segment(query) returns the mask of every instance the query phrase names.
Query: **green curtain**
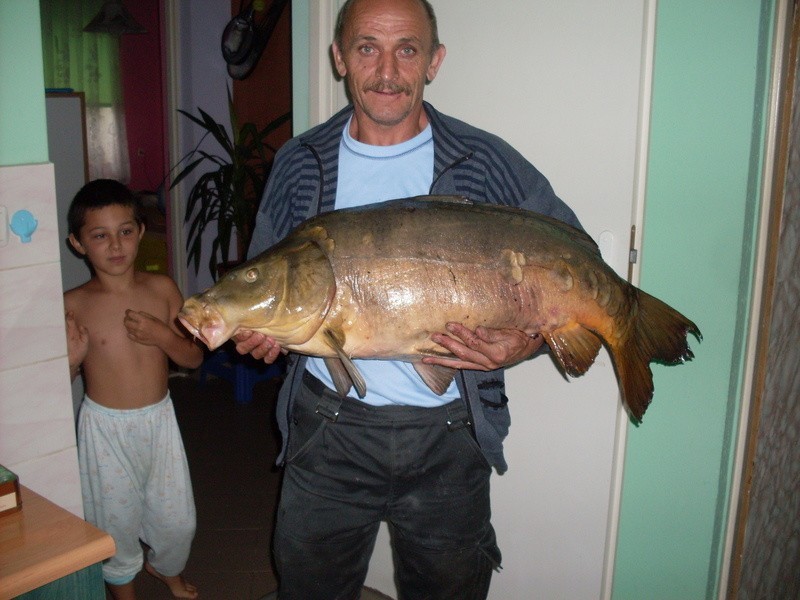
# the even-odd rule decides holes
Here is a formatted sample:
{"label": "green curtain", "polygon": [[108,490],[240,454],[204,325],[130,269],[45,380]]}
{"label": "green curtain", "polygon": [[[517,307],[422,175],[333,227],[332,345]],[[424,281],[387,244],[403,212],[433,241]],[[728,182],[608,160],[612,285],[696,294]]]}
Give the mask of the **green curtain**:
{"label": "green curtain", "polygon": [[115,178],[127,184],[129,178],[129,165],[124,121],[118,37],[110,34],[86,33],[82,31],[103,6],[105,0],[40,0],[45,88],[69,88],[84,93],[86,103],[88,152],[90,178]]}

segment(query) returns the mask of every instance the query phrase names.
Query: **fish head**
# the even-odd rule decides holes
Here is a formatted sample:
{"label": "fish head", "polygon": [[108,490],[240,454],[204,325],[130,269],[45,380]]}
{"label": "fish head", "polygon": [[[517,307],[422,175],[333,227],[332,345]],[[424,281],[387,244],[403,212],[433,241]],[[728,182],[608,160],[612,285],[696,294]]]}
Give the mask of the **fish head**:
{"label": "fish head", "polygon": [[296,244],[281,244],[228,272],[211,288],[187,299],[178,315],[179,319],[191,334],[198,338],[211,350],[216,349],[241,330],[255,330],[275,339],[282,346],[302,345],[317,332],[332,304],[336,289],[334,274],[328,257],[317,243],[305,240]]}

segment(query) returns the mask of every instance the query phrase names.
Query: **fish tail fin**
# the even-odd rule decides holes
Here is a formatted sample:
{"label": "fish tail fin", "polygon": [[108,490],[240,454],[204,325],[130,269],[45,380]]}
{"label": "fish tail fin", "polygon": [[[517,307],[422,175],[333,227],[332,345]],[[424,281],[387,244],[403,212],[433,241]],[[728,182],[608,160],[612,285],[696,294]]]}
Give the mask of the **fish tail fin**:
{"label": "fish tail fin", "polygon": [[662,301],[640,290],[637,290],[638,310],[625,335],[616,343],[609,344],[621,386],[622,400],[635,424],[640,423],[645,412],[653,397],[654,389],[652,374],[649,363],[655,361],[667,364],[676,364],[691,360],[694,356],[688,344],[688,333],[694,335],[697,340],[702,340],[702,335],[696,325],[683,315]]}

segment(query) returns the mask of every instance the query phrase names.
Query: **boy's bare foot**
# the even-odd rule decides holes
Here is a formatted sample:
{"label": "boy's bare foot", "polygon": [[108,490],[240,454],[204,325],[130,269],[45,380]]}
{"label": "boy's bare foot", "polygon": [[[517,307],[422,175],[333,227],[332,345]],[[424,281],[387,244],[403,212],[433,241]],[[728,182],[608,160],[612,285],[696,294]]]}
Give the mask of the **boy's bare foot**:
{"label": "boy's bare foot", "polygon": [[144,567],[149,574],[165,583],[169,587],[171,592],[175,598],[184,599],[194,599],[198,597],[197,587],[185,581],[182,575],[170,576],[163,575],[159,572],[146,561]]}

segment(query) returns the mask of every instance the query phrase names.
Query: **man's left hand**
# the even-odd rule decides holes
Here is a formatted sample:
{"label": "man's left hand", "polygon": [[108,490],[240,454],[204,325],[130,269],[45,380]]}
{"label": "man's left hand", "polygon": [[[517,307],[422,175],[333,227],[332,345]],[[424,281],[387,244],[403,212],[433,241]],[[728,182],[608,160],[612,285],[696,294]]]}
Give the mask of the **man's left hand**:
{"label": "man's left hand", "polygon": [[433,357],[422,358],[425,364],[436,364],[457,369],[467,369],[488,371],[513,365],[529,358],[545,342],[539,333],[531,336],[517,329],[491,329],[481,326],[477,327],[474,332],[460,323],[448,323],[446,327],[449,334],[433,333],[431,339],[452,353],[455,358]]}

